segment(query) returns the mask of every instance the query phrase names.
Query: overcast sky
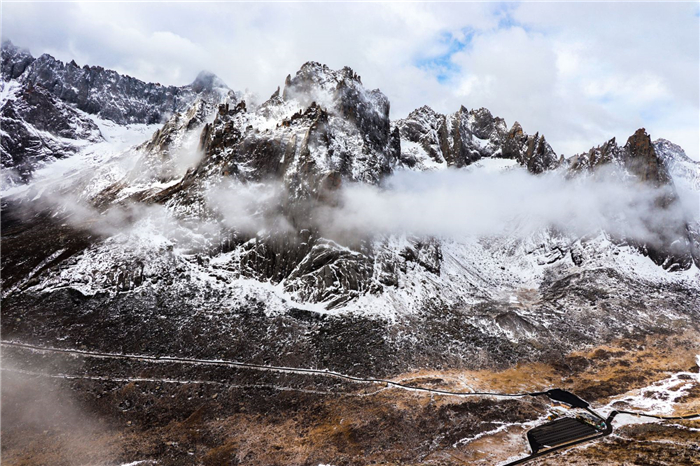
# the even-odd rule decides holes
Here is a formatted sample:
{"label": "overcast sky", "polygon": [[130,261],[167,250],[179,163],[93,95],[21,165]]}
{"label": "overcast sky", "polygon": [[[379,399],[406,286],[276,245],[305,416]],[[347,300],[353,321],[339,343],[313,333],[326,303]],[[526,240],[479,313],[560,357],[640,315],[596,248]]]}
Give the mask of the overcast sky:
{"label": "overcast sky", "polygon": [[202,68],[218,74],[232,89],[253,91],[265,99],[306,61],[318,61],[337,69],[348,64],[361,76],[365,87],[381,89],[392,101],[392,118],[401,118],[415,108],[426,104],[441,112],[455,112],[461,104],[469,108],[487,107],[510,125],[517,119],[528,133],[543,133],[556,151],[569,156],[616,136],[621,143],[639,127],[645,127],[653,138],[663,137],[682,145],[690,157],[698,160],[700,140],[700,9],[696,3],[395,3],[2,3],[2,37],[29,49],[36,56],[47,52],[62,60],[107,67],[149,81],[180,85],[191,82]]}

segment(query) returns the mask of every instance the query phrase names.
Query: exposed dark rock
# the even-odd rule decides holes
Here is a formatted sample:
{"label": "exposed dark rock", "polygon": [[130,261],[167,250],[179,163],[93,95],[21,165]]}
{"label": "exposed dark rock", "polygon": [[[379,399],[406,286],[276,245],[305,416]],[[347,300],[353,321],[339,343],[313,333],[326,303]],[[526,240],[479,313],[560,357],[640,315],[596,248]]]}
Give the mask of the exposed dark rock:
{"label": "exposed dark rock", "polygon": [[31,176],[34,170],[48,161],[63,158],[73,154],[85,143],[95,143],[103,140],[100,130],[94,122],[53,96],[40,86],[29,86],[18,89],[13,99],[7,100],[0,110],[0,116],[3,129],[1,137],[1,156],[0,165],[3,169],[13,171],[13,182],[26,182]]}
{"label": "exposed dark rock", "polygon": [[531,173],[538,174],[548,170],[556,169],[561,163],[561,160],[552,149],[546,141],[544,136],[537,133],[533,136],[526,135],[517,121],[513,126],[506,136],[501,157],[514,159],[527,168]]}
{"label": "exposed dark rock", "polygon": [[[530,136],[524,133],[517,121],[509,132],[504,120],[494,116],[486,109],[468,110],[464,107],[454,114],[443,115],[433,111],[430,107],[424,106],[410,113],[406,119],[399,120],[396,124],[402,138],[410,142],[419,144],[433,162],[449,166],[460,167],[468,165],[485,157],[493,157],[514,159],[533,173],[537,174],[559,167],[560,160],[543,137],[538,134]],[[409,148],[403,151],[400,162],[412,168],[418,161]]]}
{"label": "exposed dark rock", "polygon": [[[131,194],[130,179],[116,181],[94,198],[95,217],[115,203],[159,204],[176,221],[226,222],[206,202],[207,188],[233,180],[243,184],[270,183],[281,190],[268,211],[255,214],[284,220],[282,226],[243,232],[224,228],[192,247],[178,237],[132,251],[133,241],[93,234],[71,224],[68,217],[43,213],[25,218],[3,209],[3,288],[3,337],[119,352],[219,357],[271,364],[325,367],[355,374],[382,375],[418,368],[501,367],[617,337],[630,331],[683,326],[697,317],[698,291],[689,283],[655,283],[595,262],[595,252],[578,239],[560,239],[548,231],[535,247],[488,237],[473,245],[436,238],[331,237],[315,208],[339,205],[341,186],[356,182],[379,186],[397,165],[464,167],[486,157],[508,157],[536,174],[557,168],[561,162],[541,134],[527,135],[516,122],[509,132],[504,121],[482,108],[441,115],[424,106],[391,126],[388,101],[382,92],[365,90],[358,75],[348,68],[335,71],[317,63],[307,63],[260,107],[235,99],[212,74],[202,73],[189,88],[170,88],[147,84],[94,67],[79,67],[44,56],[26,66],[19,76],[20,91],[39,90],[24,115],[16,98],[4,119],[33,120],[54,132],[74,130],[77,138],[88,138],[91,127],[60,126],[62,120],[76,121],[73,114],[63,119],[43,107],[90,107],[91,112],[120,121],[168,121],[138,150],[144,157],[136,168],[153,187]],[[643,130],[620,149],[613,141],[569,161],[571,174],[612,163],[651,186],[670,191],[659,199],[659,209],[673,209],[676,203],[667,170]],[[670,271],[689,266],[686,252],[673,239],[675,224],[661,244],[637,245]],[[167,168],[184,136],[197,138],[204,157],[183,174]],[[133,99],[134,105],[112,115],[110,104],[91,106],[91,93],[107,89],[117,100]],[[532,283],[508,276],[524,262],[536,263],[545,277]],[[157,181],[172,182],[162,191]],[[31,82],[52,84],[48,90]]]}
{"label": "exposed dark rock", "polygon": [[[206,119],[211,106],[225,99],[236,102],[235,94],[218,78],[209,72],[201,72],[190,86],[177,87],[148,83],[99,67],[79,66],[73,61],[66,64],[46,54],[36,59],[7,40],[1,45],[3,84],[15,95],[3,104],[1,125],[6,129],[2,136],[2,167],[6,169],[5,182],[24,183],[30,179],[33,171],[47,162],[74,154],[83,146],[103,139],[97,126],[91,119],[77,110],[96,115],[122,125],[132,123],[159,123],[174,115],[147,148],[151,151],[162,151],[166,158],[152,157],[150,164],[168,162],[167,152],[175,133],[182,133],[178,112],[182,112],[188,120],[185,129],[191,131]],[[164,172],[160,175],[164,180],[171,176],[172,168],[160,170],[150,166],[150,172]]]}
{"label": "exposed dark rock", "polygon": [[614,138],[601,146],[593,148],[586,153],[574,156],[567,161],[571,172],[594,171],[602,167],[621,170],[648,186],[658,190],[655,200],[655,208],[658,215],[664,215],[667,219],[661,228],[657,222],[647,222],[651,233],[655,236],[647,241],[632,241],[657,264],[668,270],[685,270],[692,266],[697,260],[699,246],[697,240],[692,233],[692,229],[683,213],[674,184],[662,158],[658,155],[649,135],[642,127],[629,137],[625,145],[621,147],[617,145]]}
{"label": "exposed dark rock", "polygon": [[229,91],[224,83],[214,75],[208,72],[201,72],[191,85],[179,87],[144,82],[129,76],[123,76],[116,72],[99,66],[85,66],[81,68],[73,62],[66,64],[47,54],[42,55],[34,60],[27,51],[20,51],[8,41],[2,44],[3,80],[18,79],[25,85],[41,86],[58,99],[74,105],[81,110],[121,124],[136,123],[145,123],[150,124],[163,122],[174,112],[184,110],[194,101],[198,94],[220,90],[225,93]]}
{"label": "exposed dark rock", "polygon": [[31,65],[34,60],[29,51],[15,46],[8,40],[2,42],[1,51],[1,76],[3,81],[8,81],[12,79],[16,79],[23,74],[29,65]]}

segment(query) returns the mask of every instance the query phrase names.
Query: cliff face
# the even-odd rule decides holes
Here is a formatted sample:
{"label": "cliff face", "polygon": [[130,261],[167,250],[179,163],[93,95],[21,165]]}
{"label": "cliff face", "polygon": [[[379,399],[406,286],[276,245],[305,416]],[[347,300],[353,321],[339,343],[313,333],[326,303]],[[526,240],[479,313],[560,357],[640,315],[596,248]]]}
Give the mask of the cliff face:
{"label": "cliff face", "polygon": [[35,60],[28,50],[14,46],[10,41],[2,42],[0,58],[0,76],[3,81],[7,81],[19,78],[25,71]]}
{"label": "cliff face", "polygon": [[216,103],[229,97],[235,98],[226,85],[212,73],[202,72],[191,85],[179,87],[148,83],[96,66],[79,66],[72,61],[66,64],[46,54],[34,59],[28,51],[15,47],[10,41],[4,41],[1,48],[2,66],[1,75],[5,98],[0,104],[2,114],[1,126],[11,129],[2,133],[2,168],[13,171],[5,179],[11,183],[26,183],[35,170],[49,162],[75,154],[90,144],[104,140],[96,123],[97,120],[112,122],[120,126],[135,124],[160,124],[176,113],[185,111],[199,99]]}
{"label": "cliff face", "polygon": [[502,158],[515,160],[534,174],[557,168],[560,163],[560,159],[545,140],[544,136],[537,134],[530,136],[525,133],[519,123],[515,123],[509,132],[504,119],[494,116],[486,109],[468,110],[463,106],[454,114],[442,115],[425,106],[410,113],[407,118],[396,122],[396,126],[402,139],[404,149],[401,160],[402,164],[410,167],[434,164],[457,168],[469,165],[483,158]]}
{"label": "cliff face", "polygon": [[[624,146],[618,146],[614,138],[599,147],[591,148],[587,153],[574,156],[568,160],[569,169],[572,173],[593,172],[602,168],[612,169],[626,176],[630,176],[640,182],[657,190],[654,202],[656,210],[649,213],[648,227],[655,238],[647,242],[634,242],[657,264],[669,270],[688,269],[694,262],[698,264],[698,241],[694,232],[696,227],[685,215],[679,201],[675,186],[667,165],[643,127],[628,138]],[[668,219],[661,229],[652,217],[658,215]]]}
{"label": "cliff face", "polygon": [[0,108],[0,124],[3,129],[0,139],[1,166],[12,173],[6,181],[13,183],[26,183],[30,178],[35,168],[47,162],[72,155],[88,144],[104,140],[99,128],[92,120],[55,97],[40,86],[14,86],[6,84],[8,93],[13,97],[3,102]]}
{"label": "cliff face", "polygon": [[173,112],[181,110],[192,102],[198,93],[208,89],[196,81],[191,85],[182,87],[166,86],[141,81],[98,66],[87,66],[79,67],[74,61],[64,63],[47,54],[34,58],[26,51],[20,50],[7,40],[2,45],[3,65],[2,76],[4,81],[18,80],[27,86],[42,87],[57,99],[73,105],[80,110],[120,124],[139,123],[161,123]]}

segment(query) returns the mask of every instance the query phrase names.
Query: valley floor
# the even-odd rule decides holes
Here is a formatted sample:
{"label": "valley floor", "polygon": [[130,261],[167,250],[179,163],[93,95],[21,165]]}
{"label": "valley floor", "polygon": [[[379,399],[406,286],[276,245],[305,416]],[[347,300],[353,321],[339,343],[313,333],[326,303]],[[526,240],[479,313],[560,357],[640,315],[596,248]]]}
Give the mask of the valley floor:
{"label": "valley floor", "polygon": [[[118,358],[85,354],[56,352],[4,345],[2,363],[2,460],[5,465],[242,464],[334,464],[493,465],[528,453],[524,432],[554,412],[564,413],[541,397],[505,398],[444,396],[388,387],[384,384],[358,383],[322,375],[264,371],[218,364],[193,364],[159,358]],[[700,333],[688,331],[681,334],[655,334],[626,339],[568,354],[547,363],[525,363],[502,370],[420,370],[392,378],[401,384],[455,391],[488,391],[516,393],[557,387],[573,391],[605,415],[613,408],[681,414],[700,411]],[[699,421],[645,422],[629,417],[616,417],[614,435],[532,463],[540,465],[629,465],[700,465]]]}

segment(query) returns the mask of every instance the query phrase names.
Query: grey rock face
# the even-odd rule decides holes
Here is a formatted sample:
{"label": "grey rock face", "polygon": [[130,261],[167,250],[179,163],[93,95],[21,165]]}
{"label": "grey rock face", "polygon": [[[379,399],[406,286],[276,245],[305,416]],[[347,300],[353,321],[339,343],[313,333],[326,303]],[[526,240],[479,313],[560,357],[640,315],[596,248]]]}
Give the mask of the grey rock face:
{"label": "grey rock face", "polygon": [[[377,159],[374,169],[379,172],[373,174],[373,181],[377,181],[384,175],[388,174],[396,156],[395,143],[392,139],[389,116],[390,106],[388,98],[379,90],[367,90],[363,86],[360,78],[349,66],[337,71],[331,70],[325,65],[313,62],[308,62],[302,66],[295,76],[286,82],[283,94],[285,100],[300,98],[302,104],[311,97],[316,98],[318,105],[330,112],[334,120],[343,120],[349,123],[359,134],[362,140],[362,152],[360,156],[365,163]],[[353,174],[347,170],[349,160],[342,163],[341,174],[353,178]],[[329,148],[334,154],[336,150],[331,142]],[[337,123],[333,121],[330,130],[334,130]],[[334,135],[330,135],[330,140],[337,139]]]}
{"label": "grey rock face", "polygon": [[95,143],[103,140],[100,130],[94,122],[53,96],[40,86],[28,86],[17,90],[13,99],[6,101],[0,110],[0,115],[3,131],[0,140],[2,155],[1,166],[7,170],[11,170],[13,174],[11,182],[25,182],[30,178],[33,171],[47,161],[66,157],[75,153],[84,143]]}
{"label": "grey rock face", "polygon": [[373,262],[370,250],[362,247],[361,239],[355,247],[347,248],[320,237],[316,221],[310,212],[319,205],[332,205],[336,200],[334,194],[344,182],[363,182],[377,184],[391,171],[399,148],[398,135],[390,129],[388,100],[381,92],[365,90],[358,76],[349,68],[335,71],[316,63],[306,63],[293,78],[289,77],[281,96],[278,92],[258,108],[247,108],[245,102],[221,105],[213,122],[203,128],[200,143],[204,156],[199,166],[188,174],[173,192],[168,203],[185,207],[204,180],[232,178],[244,182],[274,181],[282,186],[285,193],[280,210],[294,230],[249,238],[239,238],[242,244],[241,269],[244,275],[263,280],[284,281],[286,290],[305,300],[325,303],[329,307],[336,307],[369,290],[372,284]]}
{"label": "grey rock face", "polygon": [[[445,116],[436,112],[426,105],[413,111],[404,119],[396,122],[396,129],[403,139],[419,144],[428,155],[432,161],[439,164],[446,162],[445,154],[452,161],[451,150],[448,140],[448,130]],[[413,169],[417,161],[414,156],[406,152],[402,151],[401,158],[401,163]]]}
{"label": "grey rock face", "polygon": [[120,124],[144,123],[149,124],[164,122],[172,113],[186,109],[201,92],[214,92],[218,89],[228,90],[225,84],[213,74],[203,71],[191,85],[179,87],[149,83],[97,66],[87,66],[80,67],[73,61],[66,64],[47,54],[42,55],[35,59],[26,51],[20,51],[8,41],[2,46],[3,80],[16,79],[27,85],[40,86],[62,101],[75,105],[80,110]]}
{"label": "grey rock face", "polygon": [[226,106],[236,102],[236,97],[233,92],[219,93],[204,91],[186,111],[174,113],[162,127],[154,133],[150,139],[136,148],[143,154],[134,171],[133,179],[146,179],[154,174],[161,183],[181,178],[184,174],[184,167],[178,163],[178,157],[188,153],[191,158],[197,150],[197,146],[204,125],[211,121],[218,111],[221,100],[226,100]]}
{"label": "grey rock face", "polygon": [[0,75],[3,81],[8,81],[12,79],[16,79],[23,74],[27,68],[35,59],[31,55],[28,50],[14,46],[9,40],[2,42],[1,51],[1,70]]}
{"label": "grey rock face", "polygon": [[531,173],[537,174],[554,169],[560,166],[562,160],[556,154],[551,147],[546,141],[544,136],[537,133],[533,136],[528,136],[522,129],[519,123],[515,122],[513,126],[505,138],[501,154],[502,157],[514,159],[527,168]]}
{"label": "grey rock face", "polygon": [[[662,229],[649,226],[658,238],[655,242],[637,244],[654,262],[668,270],[687,269],[697,262],[697,240],[692,233],[692,229],[682,212],[675,186],[664,159],[660,156],[645,129],[641,128],[629,138],[624,146],[618,146],[614,138],[600,146],[590,149],[587,153],[576,155],[567,160],[570,172],[592,172],[602,167],[608,167],[630,175],[649,186],[659,189],[655,204],[659,214],[665,214],[669,219]],[[660,143],[660,149],[669,148],[667,144]]]}
{"label": "grey rock face", "polygon": [[[391,373],[423,367],[480,367],[526,361],[618,337],[631,331],[692,326],[698,316],[698,286],[687,281],[636,277],[614,254],[636,254],[603,238],[570,238],[547,231],[525,240],[506,237],[452,239],[393,236],[330,238],[314,208],[343,202],[337,191],[346,183],[378,184],[397,167],[463,167],[485,157],[506,157],[539,174],[562,164],[542,135],[528,136],[516,122],[511,129],[483,108],[440,115],[425,106],[391,125],[388,100],[378,91],[365,90],[358,75],[348,68],[335,71],[316,63],[308,63],[264,104],[257,107],[235,99],[212,74],[202,73],[188,89],[197,96],[182,109],[175,100],[183,95],[164,91],[152,103],[143,96],[144,87],[123,77],[114,80],[116,102],[127,94],[136,104],[112,115],[119,121],[148,121],[169,115],[163,127],[138,149],[142,158],[134,172],[95,195],[97,208],[133,204],[173,217],[173,236],[155,226],[139,224],[137,230],[95,234],[86,222],[72,225],[68,213],[43,212],[27,219],[13,199],[3,199],[2,231],[3,326],[3,337],[58,346],[66,344],[107,351],[234,359],[290,366],[317,366],[365,375]],[[272,182],[282,193],[272,201],[271,216],[284,218],[287,227],[235,231],[207,203],[207,189],[234,179],[245,186]],[[573,174],[610,163],[659,188],[669,186],[663,167],[641,133],[620,149],[613,142],[569,162]],[[91,99],[75,97],[61,84],[47,90],[35,84],[45,102],[18,109],[19,98],[8,109],[7,121],[17,121],[10,133],[20,135],[27,118],[56,133],[88,139],[91,126],[65,127],[41,106],[70,109]],[[45,57],[39,67],[29,63],[14,81],[44,69],[41,81],[49,84],[54,76],[102,76],[87,94],[104,88],[108,73],[71,65],[50,65]],[[637,245],[671,271],[688,264],[684,251]],[[174,162],[185,141],[194,136],[203,158],[183,174]],[[110,105],[95,107],[93,112],[110,116]],[[660,199],[662,208],[672,208],[675,201]],[[182,235],[193,235],[196,241],[181,240]]]}
{"label": "grey rock face", "polygon": [[[7,40],[2,45],[2,85],[14,90],[16,96],[3,103],[2,125],[9,130],[2,135],[2,167],[11,171],[10,182],[27,182],[35,169],[48,161],[72,155],[86,144],[103,139],[95,123],[76,109],[122,125],[136,123],[159,123],[190,108],[199,99],[209,106],[195,111],[188,119],[189,130],[193,129],[197,121],[203,121],[203,115],[225,99],[235,99],[233,92],[216,76],[208,72],[201,72],[191,85],[179,87],[148,83],[99,67],[79,66],[73,61],[67,64],[44,54],[35,60],[28,51],[17,48]],[[167,124],[159,140],[150,147],[164,150],[174,136],[177,121]]]}
{"label": "grey rock face", "polygon": [[[524,133],[517,121],[509,132],[504,120],[494,116],[486,109],[468,110],[464,107],[452,115],[442,115],[425,106],[410,113],[406,119],[399,120],[396,124],[401,137],[408,142],[418,144],[434,163],[457,167],[465,166],[485,157],[493,157],[513,159],[535,174],[558,167],[560,160],[543,137],[538,134],[530,136]],[[404,150],[401,155],[401,164],[412,168],[417,163],[416,154],[412,154],[410,150]]]}
{"label": "grey rock face", "polygon": [[80,68],[72,64],[65,64],[46,54],[36,59],[21,78],[25,83],[42,86],[55,96],[64,101],[73,104],[79,109],[91,114],[96,114],[105,119],[113,121],[119,124],[140,123],[152,124],[161,122],[173,112],[192,101],[193,92],[171,86],[167,87],[141,81],[128,76],[122,76],[114,71],[97,66]]}
{"label": "grey rock face", "polygon": [[[209,291],[191,288],[184,277],[218,273],[216,280],[230,285],[242,278],[268,284],[303,303],[319,303],[327,309],[337,309],[364,297],[373,299],[390,290],[406,294],[395,299],[411,299],[409,289],[420,293],[430,311],[444,310],[460,300],[442,301],[442,295],[454,280],[469,276],[452,295],[469,294],[483,300],[495,299],[482,290],[500,287],[496,280],[484,279],[480,269],[490,261],[489,254],[500,252],[498,244],[487,252],[435,238],[334,238],[324,232],[316,208],[337,205],[339,188],[351,182],[378,185],[398,166],[418,169],[440,167],[464,167],[486,157],[512,159],[536,174],[557,168],[563,163],[541,134],[527,135],[517,121],[509,131],[504,120],[484,109],[470,110],[464,108],[445,116],[425,106],[393,124],[389,119],[389,101],[380,91],[365,89],[359,76],[349,68],[334,70],[310,61],[259,107],[239,100],[212,73],[202,72],[192,85],[174,89],[150,85],[97,68],[64,64],[43,56],[26,66],[18,77],[25,89],[32,80],[50,86],[41,94],[68,108],[92,105],[77,89],[113,96],[112,104],[92,108],[95,113],[121,121],[154,121],[170,115],[160,130],[138,148],[142,157],[130,180],[122,180],[106,189],[99,205],[108,205],[120,189],[132,188],[128,201],[162,204],[169,213],[181,220],[223,222],[218,213],[208,207],[206,196],[210,186],[235,180],[243,184],[274,183],[283,192],[274,203],[272,215],[282,217],[289,228],[266,228],[256,232],[224,231],[225,244],[204,244],[193,264],[169,251],[155,251],[150,259],[139,262],[128,255],[103,279],[106,287],[117,292],[138,290],[150,282],[183,288],[184,295],[206,295]],[[621,149],[612,143],[569,162],[572,171],[591,170],[604,163],[615,163],[644,182],[663,187],[669,183],[645,139],[638,136]],[[496,332],[507,334],[534,334],[544,330],[500,302],[493,309],[470,316],[470,332],[486,319]],[[547,253],[538,252],[538,265],[584,267],[593,261],[591,250],[563,239],[555,245],[551,239],[542,240]],[[671,250],[641,243],[639,247],[670,271],[688,266],[687,255],[676,243]],[[179,172],[174,160],[187,138],[196,138],[203,158],[186,172]],[[521,245],[508,245],[508,258],[533,253]],[[226,263],[226,274],[208,266],[209,257]],[[96,252],[95,267],[103,267],[103,249]],[[473,250],[481,257],[478,265],[469,263]],[[128,184],[135,179],[144,189],[141,193]],[[63,130],[57,122],[46,127],[57,133]],[[154,268],[164,254],[172,259]],[[670,208],[675,204],[661,200],[661,208]],[[125,107],[121,103],[126,96],[132,103]],[[182,272],[194,266],[191,276]]]}
{"label": "grey rock face", "polygon": [[55,98],[42,87],[27,86],[21,89],[14,99],[8,101],[4,106],[18,118],[30,124],[38,130],[51,133],[57,137],[78,140],[85,140],[91,142],[98,142],[102,140],[99,129],[94,122]]}
{"label": "grey rock face", "polygon": [[368,91],[363,88],[359,79],[349,68],[333,71],[317,63],[306,63],[294,78],[287,81],[282,98],[276,93],[259,108],[248,110],[243,102],[237,106],[222,108],[213,123],[203,130],[202,145],[205,155],[204,163],[197,170],[199,174],[216,170],[225,176],[232,175],[250,180],[257,180],[271,176],[283,179],[291,191],[302,197],[319,196],[326,179],[336,177],[349,181],[361,181],[376,184],[390,172],[396,155],[396,142],[390,128],[388,99],[377,90]]}

